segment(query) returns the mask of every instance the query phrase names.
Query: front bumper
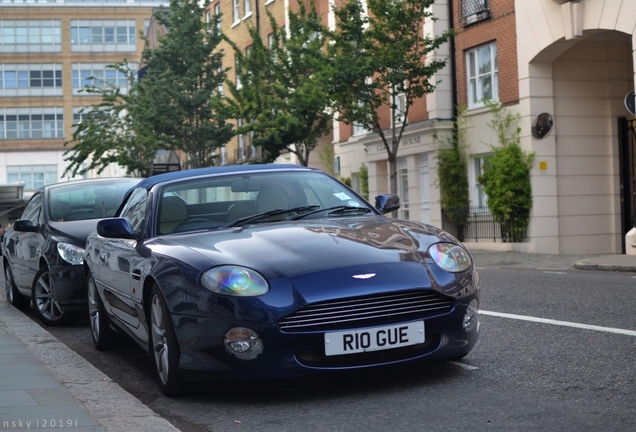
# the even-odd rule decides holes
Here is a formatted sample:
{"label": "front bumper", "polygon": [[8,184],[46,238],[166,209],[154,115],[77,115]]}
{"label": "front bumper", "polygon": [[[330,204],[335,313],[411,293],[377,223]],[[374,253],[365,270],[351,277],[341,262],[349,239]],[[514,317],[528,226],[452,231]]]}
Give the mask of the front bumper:
{"label": "front bumper", "polygon": [[87,290],[85,273],[83,265],[51,265],[49,271],[49,277],[55,291],[55,297],[62,311],[82,311],[87,309]]}
{"label": "front bumper", "polygon": [[[456,301],[451,311],[435,316],[421,317],[425,324],[425,343],[391,349],[353,354],[329,356],[325,354],[325,331],[289,332],[281,331],[277,323],[266,323],[225,318],[205,318],[176,314],[171,315],[181,349],[180,368],[185,377],[200,379],[204,377],[215,379],[276,379],[336,371],[377,368],[393,365],[427,363],[461,357],[470,352],[477,342],[479,335],[479,324],[470,333],[463,330],[463,322],[469,302],[480,295],[478,291],[472,295]],[[247,327],[260,335],[264,348],[263,354],[253,360],[240,360],[228,353],[223,344],[223,337],[226,331],[234,327]],[[391,324],[401,324],[400,320],[396,319]]]}

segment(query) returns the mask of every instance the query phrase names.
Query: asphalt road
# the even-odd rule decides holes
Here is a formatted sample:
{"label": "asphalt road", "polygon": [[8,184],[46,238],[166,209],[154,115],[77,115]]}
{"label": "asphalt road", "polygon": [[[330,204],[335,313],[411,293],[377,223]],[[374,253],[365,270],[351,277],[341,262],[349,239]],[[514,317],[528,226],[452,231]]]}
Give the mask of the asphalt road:
{"label": "asphalt road", "polygon": [[[183,431],[320,432],[481,431],[636,431],[636,275],[629,273],[590,272],[563,268],[540,270],[517,268],[485,267],[480,269],[482,292],[481,338],[478,345],[462,362],[448,362],[426,366],[313,380],[267,383],[217,383],[199,387],[185,398],[169,399],[162,396],[157,387],[151,358],[124,338],[119,349],[105,353],[94,351],[87,320],[66,328],[47,328],[50,332],[159,414]],[[536,322],[535,318],[555,320],[549,323]],[[594,326],[590,329],[578,324]]]}

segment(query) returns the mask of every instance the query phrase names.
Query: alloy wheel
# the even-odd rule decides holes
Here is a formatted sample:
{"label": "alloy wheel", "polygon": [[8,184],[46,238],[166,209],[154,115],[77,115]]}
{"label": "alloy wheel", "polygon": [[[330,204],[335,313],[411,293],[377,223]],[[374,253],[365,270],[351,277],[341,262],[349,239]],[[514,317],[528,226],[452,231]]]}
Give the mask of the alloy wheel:
{"label": "alloy wheel", "polygon": [[38,311],[42,317],[52,322],[55,322],[61,320],[64,314],[55,298],[54,288],[50,282],[49,272],[45,271],[37,279],[34,289],[34,302]]}
{"label": "alloy wheel", "polygon": [[92,277],[88,277],[88,301],[90,322],[92,334],[95,341],[100,341],[100,313],[97,301],[97,296],[99,295],[95,286],[95,283]]}
{"label": "alloy wheel", "polygon": [[12,275],[9,269],[7,264],[6,263],[4,267],[5,279],[5,283],[6,297],[7,301],[11,304],[14,304],[14,297],[13,286],[14,282],[12,278]]}
{"label": "alloy wheel", "polygon": [[152,296],[151,307],[151,313],[152,343],[155,360],[159,377],[163,384],[165,385],[168,381],[170,371],[169,368],[169,349],[166,334],[166,326],[161,301],[156,294]]}

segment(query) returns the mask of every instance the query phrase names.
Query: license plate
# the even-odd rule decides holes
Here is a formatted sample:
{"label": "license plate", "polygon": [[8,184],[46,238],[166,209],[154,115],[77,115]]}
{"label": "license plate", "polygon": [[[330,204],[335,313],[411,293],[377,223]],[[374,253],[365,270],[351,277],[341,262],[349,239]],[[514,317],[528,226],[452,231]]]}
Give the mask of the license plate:
{"label": "license plate", "polygon": [[343,331],[326,333],[324,337],[325,345],[325,353],[327,356],[351,354],[372,351],[384,350],[424,343],[425,338],[424,325],[423,321],[414,322],[395,325],[368,328],[351,331]]}

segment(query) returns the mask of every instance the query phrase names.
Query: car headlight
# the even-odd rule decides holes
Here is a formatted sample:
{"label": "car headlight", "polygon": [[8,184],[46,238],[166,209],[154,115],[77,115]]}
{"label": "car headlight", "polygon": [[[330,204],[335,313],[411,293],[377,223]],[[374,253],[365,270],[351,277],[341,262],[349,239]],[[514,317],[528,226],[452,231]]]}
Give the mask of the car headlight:
{"label": "car headlight", "polygon": [[429,254],[437,264],[443,269],[449,272],[460,272],[471,268],[472,264],[472,259],[466,250],[462,247],[458,245],[450,243],[436,243],[428,248]]}
{"label": "car headlight", "polygon": [[218,294],[234,296],[249,297],[262,295],[268,292],[269,288],[267,281],[258,272],[244,267],[236,266],[221,266],[209,270],[203,273],[201,277],[201,284],[206,288]]}
{"label": "car headlight", "polygon": [[79,265],[83,264],[83,259],[85,250],[83,248],[67,243],[61,242],[57,244],[57,249],[60,256],[63,260],[73,265]]}

